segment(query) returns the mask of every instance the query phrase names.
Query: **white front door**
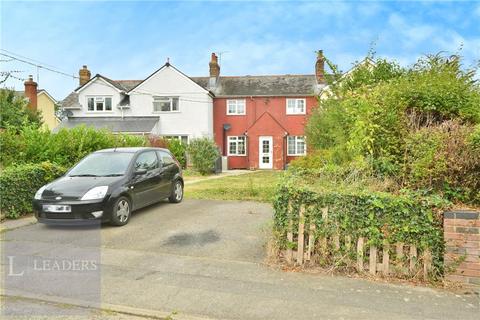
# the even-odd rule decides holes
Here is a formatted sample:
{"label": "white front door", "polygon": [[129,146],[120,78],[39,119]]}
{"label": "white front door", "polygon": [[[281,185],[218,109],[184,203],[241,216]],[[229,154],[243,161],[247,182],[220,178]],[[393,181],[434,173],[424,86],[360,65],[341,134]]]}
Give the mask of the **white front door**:
{"label": "white front door", "polygon": [[259,168],[262,169],[272,169],[273,167],[273,138],[270,136],[263,136],[259,137]]}

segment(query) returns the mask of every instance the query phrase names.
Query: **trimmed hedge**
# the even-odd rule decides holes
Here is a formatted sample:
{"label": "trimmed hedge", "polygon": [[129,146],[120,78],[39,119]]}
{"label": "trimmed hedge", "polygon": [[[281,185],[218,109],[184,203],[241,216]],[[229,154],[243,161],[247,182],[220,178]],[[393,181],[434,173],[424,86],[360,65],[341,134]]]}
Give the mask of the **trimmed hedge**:
{"label": "trimmed hedge", "polygon": [[[407,245],[415,245],[421,250],[427,248],[432,252],[433,268],[431,275],[435,278],[442,275],[444,270],[443,260],[444,248],[442,221],[442,213],[449,203],[439,197],[428,197],[415,193],[407,193],[395,195],[386,193],[366,191],[324,191],[314,190],[293,181],[283,183],[278,187],[273,204],[274,208],[274,232],[281,250],[293,245],[286,238],[289,221],[293,218],[294,230],[298,228],[299,218],[298,214],[292,216],[291,212],[298,212],[301,205],[306,206],[305,225],[314,224],[316,228],[316,237],[349,236],[353,239],[364,237],[368,239],[368,244],[379,246],[385,243],[394,244],[401,241]],[[328,220],[323,220],[322,215],[322,210],[328,206]],[[330,262],[336,265],[344,263],[343,260]],[[355,252],[351,251],[351,256],[355,257]],[[346,252],[348,248],[340,248]]]}
{"label": "trimmed hedge", "polygon": [[56,178],[62,175],[66,172],[66,168],[49,162],[43,162],[39,164],[28,164],[13,166],[4,169],[0,175],[0,192],[1,198],[0,207],[3,214],[8,218],[17,218],[22,215],[32,212],[32,201],[37,190],[42,186],[50,182]]}

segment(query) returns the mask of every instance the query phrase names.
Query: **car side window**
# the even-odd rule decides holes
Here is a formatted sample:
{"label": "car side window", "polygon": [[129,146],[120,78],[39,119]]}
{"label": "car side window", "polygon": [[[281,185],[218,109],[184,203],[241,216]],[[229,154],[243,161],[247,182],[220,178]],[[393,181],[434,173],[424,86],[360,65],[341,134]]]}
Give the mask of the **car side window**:
{"label": "car side window", "polygon": [[149,171],[158,168],[158,160],[156,155],[154,151],[146,151],[148,152],[141,153],[136,160],[135,165],[135,170],[143,169],[147,169],[147,171]]}
{"label": "car side window", "polygon": [[169,153],[164,151],[158,151],[159,159],[160,157],[163,166],[167,166],[171,164],[174,164],[175,162]]}

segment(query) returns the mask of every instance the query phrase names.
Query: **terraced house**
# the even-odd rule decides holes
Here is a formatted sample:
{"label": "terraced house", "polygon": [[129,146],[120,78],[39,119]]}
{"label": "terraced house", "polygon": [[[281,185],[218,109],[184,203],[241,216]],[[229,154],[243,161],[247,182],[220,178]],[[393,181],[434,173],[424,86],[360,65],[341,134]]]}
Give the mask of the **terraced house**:
{"label": "terraced house", "polygon": [[307,149],[304,134],[304,127],[308,116],[317,103],[317,96],[325,86],[323,53],[319,51],[315,65],[315,73],[304,75],[221,76],[217,54],[212,53],[209,65],[209,77],[189,77],[168,62],[144,80],[112,80],[102,75],[98,74],[93,77],[85,65],[79,70],[80,86],[62,101],[62,107],[68,117],[58,127],[72,127],[83,124],[97,128],[107,128],[115,132],[135,134],[150,134],[178,139],[185,143],[194,138],[203,136],[214,138],[222,154],[228,158],[228,168],[233,169],[242,168],[283,169],[287,163],[296,157],[306,155]]}

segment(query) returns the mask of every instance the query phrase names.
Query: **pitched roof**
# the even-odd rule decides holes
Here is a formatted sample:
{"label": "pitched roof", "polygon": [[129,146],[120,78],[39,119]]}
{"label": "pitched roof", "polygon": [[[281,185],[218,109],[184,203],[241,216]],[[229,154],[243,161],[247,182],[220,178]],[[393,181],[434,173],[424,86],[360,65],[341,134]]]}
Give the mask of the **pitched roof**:
{"label": "pitched roof", "polygon": [[159,117],[126,117],[122,119],[121,117],[71,117],[61,122],[55,129],[55,132],[62,128],[71,128],[82,125],[90,126],[96,129],[107,129],[113,132],[147,133],[150,133],[159,120]]}
{"label": "pitched roof", "polygon": [[[255,76],[220,76],[219,81],[219,85],[212,90],[216,97],[227,96],[293,96],[314,95],[317,91],[317,84],[315,75],[277,75]],[[203,87],[208,87],[210,77],[192,77],[193,80]]]}

